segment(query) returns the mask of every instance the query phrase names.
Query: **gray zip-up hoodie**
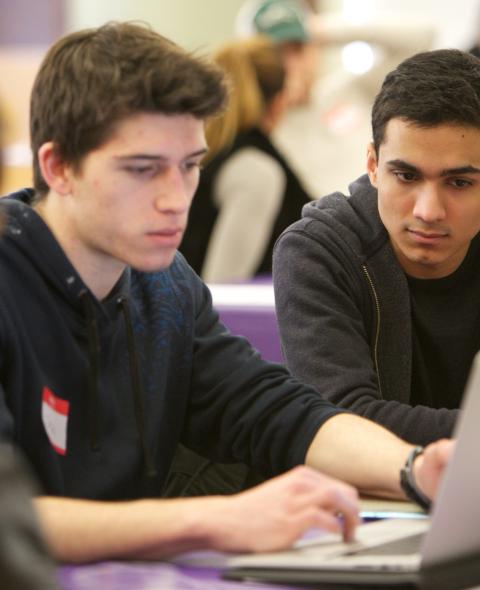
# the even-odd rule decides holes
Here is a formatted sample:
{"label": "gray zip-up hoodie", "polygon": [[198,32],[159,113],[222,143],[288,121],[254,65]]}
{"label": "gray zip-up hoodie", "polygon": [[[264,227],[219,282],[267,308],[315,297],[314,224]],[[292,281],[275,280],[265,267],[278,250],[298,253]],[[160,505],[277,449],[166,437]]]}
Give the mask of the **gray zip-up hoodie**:
{"label": "gray zip-up hoodie", "polygon": [[409,405],[412,364],[410,297],[406,278],[393,252],[386,230],[379,217],[376,191],[365,174],[349,186],[350,196],[334,193],[305,206],[300,220],[292,225],[281,235],[275,247],[273,261],[274,286],[280,334],[287,364],[295,376],[311,384],[331,401],[385,426],[412,443],[423,444],[451,435],[458,410],[438,409]]}

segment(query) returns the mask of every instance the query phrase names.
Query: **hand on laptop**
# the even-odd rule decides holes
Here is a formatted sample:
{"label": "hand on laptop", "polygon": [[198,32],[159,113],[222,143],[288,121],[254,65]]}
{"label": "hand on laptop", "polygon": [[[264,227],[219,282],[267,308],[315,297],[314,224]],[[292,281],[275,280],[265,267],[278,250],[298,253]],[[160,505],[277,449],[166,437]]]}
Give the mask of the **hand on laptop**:
{"label": "hand on laptop", "polygon": [[[257,552],[279,550],[288,547],[307,530],[314,527],[324,529],[330,532],[342,533],[346,540],[353,538],[355,528],[359,522],[358,511],[358,494],[354,488],[344,483],[322,474],[308,467],[300,466],[245,492],[224,498],[214,498],[215,507],[216,537],[214,541],[214,549],[236,552],[252,551]],[[218,508],[223,501],[223,510]]]}
{"label": "hand on laptop", "polygon": [[446,466],[453,450],[455,442],[451,440],[443,439],[427,446],[422,454],[415,461],[413,465],[415,480],[420,488],[430,499],[434,499]]}

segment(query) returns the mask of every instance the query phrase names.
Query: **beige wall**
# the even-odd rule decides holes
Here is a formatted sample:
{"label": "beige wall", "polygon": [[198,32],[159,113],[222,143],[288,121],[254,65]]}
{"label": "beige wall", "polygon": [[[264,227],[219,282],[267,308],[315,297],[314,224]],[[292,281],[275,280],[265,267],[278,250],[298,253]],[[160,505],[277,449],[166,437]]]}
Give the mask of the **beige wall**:
{"label": "beige wall", "polygon": [[160,33],[189,49],[203,49],[208,50],[232,36],[234,19],[243,0],[82,0],[66,0],[66,12],[67,26],[69,30],[92,26],[97,26],[108,20],[142,20],[147,22]]}
{"label": "beige wall", "polygon": [[46,48],[22,47],[0,48],[0,108],[2,124],[2,142],[5,147],[4,156],[5,167],[0,190],[0,194],[4,194],[22,186],[31,186],[31,173],[29,143],[28,119],[30,93],[34,78],[40,62]]}

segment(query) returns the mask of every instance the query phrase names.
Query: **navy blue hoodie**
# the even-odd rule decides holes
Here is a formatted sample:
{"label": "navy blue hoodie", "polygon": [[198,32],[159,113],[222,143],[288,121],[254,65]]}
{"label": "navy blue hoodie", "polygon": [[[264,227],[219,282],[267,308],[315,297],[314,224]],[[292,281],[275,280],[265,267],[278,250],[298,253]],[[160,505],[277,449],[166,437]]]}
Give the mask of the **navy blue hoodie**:
{"label": "navy blue hoodie", "polygon": [[338,410],[309,388],[294,380],[282,366],[264,362],[243,338],[233,337],[219,321],[208,290],[179,253],[169,269],[151,274],[127,269],[108,297],[100,302],[89,291],[42,219],[29,205],[33,192],[25,190],[1,200],[1,208],[7,219],[0,247],[0,343],[1,357],[0,434],[21,447],[31,463],[46,494],[99,499],[125,499],[160,495],[178,441],[214,460],[245,462],[269,477],[304,461],[305,454],[318,427]]}

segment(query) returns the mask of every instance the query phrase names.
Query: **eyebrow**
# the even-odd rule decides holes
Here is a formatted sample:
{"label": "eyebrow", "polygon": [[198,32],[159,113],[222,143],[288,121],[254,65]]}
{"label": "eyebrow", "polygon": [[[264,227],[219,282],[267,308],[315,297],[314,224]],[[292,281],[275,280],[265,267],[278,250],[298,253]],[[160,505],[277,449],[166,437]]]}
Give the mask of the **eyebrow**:
{"label": "eyebrow", "polygon": [[[139,153],[136,153],[123,156],[117,156],[116,159],[120,161],[134,160],[163,161],[167,161],[169,158],[160,154]],[[208,148],[203,148],[196,151],[186,155],[184,159],[202,156],[208,152]]]}
{"label": "eyebrow", "polygon": [[[480,168],[469,165],[453,168],[441,170],[440,176],[446,176],[468,174],[480,174]],[[400,168],[404,170],[417,173],[421,173],[421,170],[415,166],[403,160],[399,159],[391,160],[385,164],[391,169],[396,168]]]}

